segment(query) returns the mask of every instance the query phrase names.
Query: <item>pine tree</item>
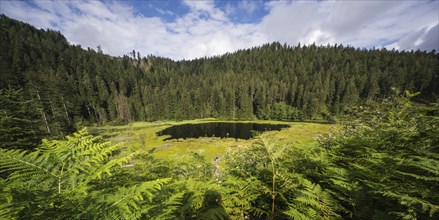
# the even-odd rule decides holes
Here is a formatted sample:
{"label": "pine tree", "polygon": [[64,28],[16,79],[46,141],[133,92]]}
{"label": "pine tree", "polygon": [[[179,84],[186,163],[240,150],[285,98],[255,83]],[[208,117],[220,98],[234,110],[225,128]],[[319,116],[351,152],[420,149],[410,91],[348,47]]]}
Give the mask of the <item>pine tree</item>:
{"label": "pine tree", "polygon": [[43,118],[39,111],[40,107],[35,99],[27,97],[23,90],[1,89],[0,92],[0,138],[1,148],[10,149],[14,148],[19,149],[31,149],[36,147],[40,144],[41,140],[44,135],[44,131]]}

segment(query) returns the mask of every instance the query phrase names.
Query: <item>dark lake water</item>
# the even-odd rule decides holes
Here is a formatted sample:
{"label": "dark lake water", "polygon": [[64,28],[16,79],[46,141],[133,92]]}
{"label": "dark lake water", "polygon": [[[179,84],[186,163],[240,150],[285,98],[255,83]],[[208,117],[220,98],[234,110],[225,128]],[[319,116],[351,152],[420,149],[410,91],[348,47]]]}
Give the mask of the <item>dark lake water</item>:
{"label": "dark lake water", "polygon": [[214,137],[229,138],[249,139],[261,133],[266,131],[279,130],[289,127],[289,125],[281,124],[269,124],[247,123],[239,123],[217,122],[211,122],[213,123],[190,124],[177,125],[163,130],[157,133],[157,135],[168,135],[172,136],[164,140],[183,138]]}

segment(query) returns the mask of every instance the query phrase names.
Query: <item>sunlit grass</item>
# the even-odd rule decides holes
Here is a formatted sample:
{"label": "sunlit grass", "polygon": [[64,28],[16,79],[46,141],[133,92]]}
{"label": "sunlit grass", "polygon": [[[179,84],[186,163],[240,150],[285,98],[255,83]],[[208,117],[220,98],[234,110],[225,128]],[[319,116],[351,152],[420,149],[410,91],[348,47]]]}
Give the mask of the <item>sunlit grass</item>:
{"label": "sunlit grass", "polygon": [[[158,158],[162,158],[166,157],[171,158],[180,157],[190,152],[204,152],[207,158],[222,157],[227,148],[251,145],[254,139],[246,140],[230,138],[209,138],[209,137],[172,140],[164,140],[168,136],[157,136],[157,132],[174,125],[192,123],[222,122],[230,122],[230,121],[210,119],[197,119],[199,120],[173,121],[143,122],[135,122],[122,126],[105,126],[89,128],[95,134],[99,134],[109,141],[121,144],[125,150],[131,151],[152,152]],[[278,131],[271,131],[266,135],[270,135],[280,143],[293,143],[304,144],[312,142],[320,135],[335,131],[339,128],[339,125],[331,124],[306,123],[300,122],[285,122],[262,120],[257,120],[253,121],[231,121],[234,122],[251,122],[275,124],[288,124],[292,127]]]}

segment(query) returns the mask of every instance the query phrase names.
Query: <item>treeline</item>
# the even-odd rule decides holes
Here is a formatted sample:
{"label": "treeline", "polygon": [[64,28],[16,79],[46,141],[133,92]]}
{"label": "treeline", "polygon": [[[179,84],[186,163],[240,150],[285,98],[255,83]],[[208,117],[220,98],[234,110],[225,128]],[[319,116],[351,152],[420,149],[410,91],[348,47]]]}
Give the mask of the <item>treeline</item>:
{"label": "treeline", "polygon": [[[222,118],[300,120],[324,119],[331,120],[343,113],[349,106],[386,97],[391,93],[392,88],[421,92],[419,99],[429,101],[437,99],[439,94],[439,56],[435,51],[429,52],[414,51],[406,52],[355,48],[341,45],[328,46],[302,45],[293,46],[272,43],[215,57],[183,61],[177,61],[153,56],[143,57],[135,50],[122,57],[113,57],[103,54],[99,47],[95,50],[69,44],[61,33],[49,30],[39,30],[29,25],[1,15],[0,44],[1,86],[2,94],[15,94],[15,97],[1,95],[5,102],[9,102],[9,97],[16,101],[17,106],[1,105],[2,118],[19,118],[34,114],[39,125],[31,125],[56,136],[62,136],[83,124],[90,123],[100,124],[138,120],[175,120],[210,117]],[[7,125],[14,122],[2,120],[2,129]]]}

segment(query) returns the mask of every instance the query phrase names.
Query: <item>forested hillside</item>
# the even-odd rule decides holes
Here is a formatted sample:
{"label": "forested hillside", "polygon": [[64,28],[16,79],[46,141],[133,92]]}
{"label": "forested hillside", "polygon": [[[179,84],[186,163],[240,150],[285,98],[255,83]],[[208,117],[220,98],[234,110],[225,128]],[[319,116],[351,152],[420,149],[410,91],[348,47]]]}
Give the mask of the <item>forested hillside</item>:
{"label": "forested hillside", "polygon": [[[178,61],[152,56],[144,57],[134,50],[123,57],[113,57],[103,54],[98,46],[96,50],[69,44],[61,33],[50,30],[39,30],[29,25],[1,15],[0,41],[1,91],[1,142],[17,141],[13,145],[31,146],[32,141],[46,133],[56,136],[63,136],[80,125],[88,123],[100,124],[138,120],[190,119],[212,117],[234,119],[269,119],[290,120],[331,119],[342,114],[350,105],[368,102],[388,96],[393,87],[403,90],[420,91],[419,100],[436,100],[439,95],[439,55],[434,51],[430,52],[412,51],[408,52],[353,48],[348,46],[336,45],[329,46],[301,45],[292,46],[273,43],[220,56],[186,61]],[[25,132],[21,127],[36,128],[40,131],[34,133],[33,138],[25,137],[17,139],[12,136]]]}

